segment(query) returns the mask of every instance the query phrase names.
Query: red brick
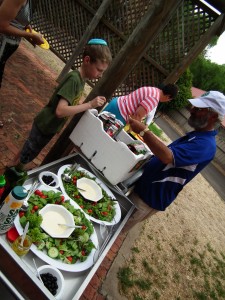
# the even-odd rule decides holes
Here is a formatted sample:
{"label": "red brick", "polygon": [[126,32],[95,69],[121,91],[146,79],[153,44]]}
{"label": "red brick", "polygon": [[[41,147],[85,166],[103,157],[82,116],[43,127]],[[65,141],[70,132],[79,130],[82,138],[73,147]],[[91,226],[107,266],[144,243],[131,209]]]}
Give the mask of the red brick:
{"label": "red brick", "polygon": [[4,140],[5,144],[12,153],[17,154],[19,150],[18,147],[17,147],[10,141],[5,141]]}
{"label": "red brick", "polygon": [[105,258],[102,263],[102,267],[103,266],[107,269],[109,269],[112,263],[112,260],[111,260],[106,257]]}
{"label": "red brick", "polygon": [[105,279],[106,275],[108,271],[102,264],[98,269],[96,273],[99,277],[101,280]]}
{"label": "red brick", "polygon": [[120,247],[115,243],[114,243],[110,249],[112,252],[116,254],[116,252],[117,254]]}
{"label": "red brick", "polygon": [[109,260],[113,261],[117,254],[115,253],[110,249],[106,256]]}
{"label": "red brick", "polygon": [[98,289],[101,284],[102,281],[101,280],[96,273],[92,278],[89,284],[89,286],[90,284],[93,288]]}
{"label": "red brick", "polygon": [[85,290],[82,296],[86,297],[88,300],[94,300],[94,296],[95,297],[97,292],[95,288],[94,288],[89,284]]}

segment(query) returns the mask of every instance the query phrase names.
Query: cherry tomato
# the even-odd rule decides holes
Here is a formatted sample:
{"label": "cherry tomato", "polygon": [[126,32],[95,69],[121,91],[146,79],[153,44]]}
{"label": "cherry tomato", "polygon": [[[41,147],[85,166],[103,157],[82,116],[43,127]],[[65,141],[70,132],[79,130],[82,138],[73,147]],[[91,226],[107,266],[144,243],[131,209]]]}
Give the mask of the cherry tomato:
{"label": "cherry tomato", "polygon": [[20,218],[24,216],[25,213],[22,211],[21,212],[20,210],[19,215]]}
{"label": "cherry tomato", "polygon": [[58,252],[63,255],[65,253],[63,252],[65,251],[61,250]]}
{"label": "cherry tomato", "polygon": [[79,205],[81,206],[79,207],[83,209],[85,207],[83,205]]}
{"label": "cherry tomato", "polygon": [[86,230],[87,227],[84,225],[82,226],[82,230]]}
{"label": "cherry tomato", "polygon": [[33,208],[33,210],[37,211],[39,208],[36,204]]}
{"label": "cherry tomato", "polygon": [[72,256],[68,256],[67,258],[71,263],[73,259],[73,257]]}
{"label": "cherry tomato", "polygon": [[104,211],[100,213],[103,215],[106,216],[108,215],[108,212]]}
{"label": "cherry tomato", "polygon": [[34,193],[34,194],[39,196],[43,194],[42,193],[40,190],[36,190]]}
{"label": "cherry tomato", "polygon": [[91,213],[93,212],[92,209],[88,209],[88,213],[92,214]]}
{"label": "cherry tomato", "polygon": [[78,199],[81,197],[79,195],[75,195],[75,198]]}
{"label": "cherry tomato", "polygon": [[64,202],[65,200],[65,198],[62,194],[61,198],[61,202]]}
{"label": "cherry tomato", "polygon": [[84,250],[81,251],[82,256],[85,256],[86,254]]}

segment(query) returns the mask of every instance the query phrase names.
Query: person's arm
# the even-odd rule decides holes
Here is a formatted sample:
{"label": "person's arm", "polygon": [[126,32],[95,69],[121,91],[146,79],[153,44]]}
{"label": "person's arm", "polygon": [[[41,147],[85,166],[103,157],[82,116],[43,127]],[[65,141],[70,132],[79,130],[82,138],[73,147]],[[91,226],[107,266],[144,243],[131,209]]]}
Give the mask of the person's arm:
{"label": "person's arm", "polygon": [[56,111],[56,115],[58,118],[69,117],[92,108],[96,108],[102,106],[106,101],[105,97],[101,96],[99,96],[86,103],[79,104],[74,106],[69,105],[68,101],[66,99],[62,98],[60,100],[57,106]]}
{"label": "person's arm", "polygon": [[134,118],[136,120],[140,121],[146,116],[147,112],[144,107],[140,105],[132,116],[132,118]]}
{"label": "person's arm", "polygon": [[[165,164],[173,163],[173,155],[171,150],[157,137],[150,131],[146,131],[142,137],[143,137],[144,141],[148,146],[151,150],[153,154],[157,157]],[[132,131],[133,131],[138,134],[146,128],[147,128],[146,125],[130,117],[129,119],[129,123],[131,127]]]}
{"label": "person's arm", "polygon": [[3,0],[0,6],[0,33],[2,33],[6,35],[10,35],[14,36],[23,37],[27,39],[31,39],[34,44],[42,44],[43,42],[42,36],[40,34],[36,34],[29,32],[24,31],[26,30],[21,30],[11,25],[10,22],[15,19],[19,11],[23,5],[25,1],[23,0]]}

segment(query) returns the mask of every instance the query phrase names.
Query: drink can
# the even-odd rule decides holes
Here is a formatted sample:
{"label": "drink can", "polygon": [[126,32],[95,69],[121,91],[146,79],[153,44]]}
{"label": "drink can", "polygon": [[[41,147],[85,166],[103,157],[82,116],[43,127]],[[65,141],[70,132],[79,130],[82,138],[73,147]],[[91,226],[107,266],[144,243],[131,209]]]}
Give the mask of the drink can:
{"label": "drink can", "polygon": [[118,129],[115,125],[111,125],[107,130],[106,133],[113,138],[114,138],[115,135]]}

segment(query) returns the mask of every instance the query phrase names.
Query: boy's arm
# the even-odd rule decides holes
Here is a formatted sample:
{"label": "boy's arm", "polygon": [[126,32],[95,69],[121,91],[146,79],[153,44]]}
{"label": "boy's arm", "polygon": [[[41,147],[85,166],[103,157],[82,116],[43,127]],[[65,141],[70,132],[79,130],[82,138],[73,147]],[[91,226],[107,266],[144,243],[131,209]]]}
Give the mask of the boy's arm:
{"label": "boy's arm", "polygon": [[79,104],[74,106],[69,105],[68,101],[66,99],[62,98],[60,99],[55,112],[56,116],[59,118],[69,117],[92,108],[100,107],[101,106],[106,102],[106,98],[102,96],[97,96],[97,97],[90,101],[86,103]]}

